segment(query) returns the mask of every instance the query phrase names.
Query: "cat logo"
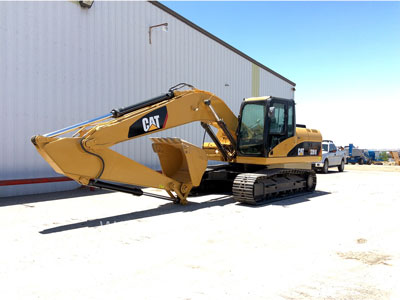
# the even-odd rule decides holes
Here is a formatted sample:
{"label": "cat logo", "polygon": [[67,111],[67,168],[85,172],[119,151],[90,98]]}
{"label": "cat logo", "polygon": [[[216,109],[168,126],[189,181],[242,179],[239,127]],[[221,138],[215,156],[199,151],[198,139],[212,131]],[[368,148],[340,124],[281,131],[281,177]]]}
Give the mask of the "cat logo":
{"label": "cat logo", "polygon": [[155,115],[148,118],[143,118],[142,121],[143,129],[145,132],[152,131],[158,129],[160,129],[159,119],[160,117],[159,115]]}
{"label": "cat logo", "polygon": [[167,109],[165,106],[156,109],[148,113],[141,118],[136,121],[129,127],[128,138],[130,138],[138,136],[165,128],[168,118],[168,114]]}
{"label": "cat logo", "polygon": [[304,148],[298,148],[298,154],[299,156],[303,156],[304,154]]}

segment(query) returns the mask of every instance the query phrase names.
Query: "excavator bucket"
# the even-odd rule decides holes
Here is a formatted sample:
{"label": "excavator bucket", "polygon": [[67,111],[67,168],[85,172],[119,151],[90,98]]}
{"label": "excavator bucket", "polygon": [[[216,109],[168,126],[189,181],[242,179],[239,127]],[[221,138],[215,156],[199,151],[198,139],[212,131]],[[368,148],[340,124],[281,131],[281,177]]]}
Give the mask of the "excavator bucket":
{"label": "excavator bucket", "polygon": [[178,138],[151,138],[153,143],[152,145],[154,152],[158,154],[163,173],[165,175],[177,181],[194,186],[198,186],[206,169],[208,161],[205,151],[185,141]]}

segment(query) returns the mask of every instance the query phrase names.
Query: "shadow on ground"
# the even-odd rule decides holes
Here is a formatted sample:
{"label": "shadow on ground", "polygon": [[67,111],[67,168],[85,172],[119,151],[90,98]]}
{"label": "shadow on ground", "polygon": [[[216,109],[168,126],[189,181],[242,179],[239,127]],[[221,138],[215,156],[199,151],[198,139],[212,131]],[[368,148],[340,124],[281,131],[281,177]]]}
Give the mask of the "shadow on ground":
{"label": "shadow on ground", "polygon": [[[296,195],[285,197],[276,201],[269,203],[260,205],[260,206],[273,205],[286,206],[303,203],[303,202],[307,202],[314,198],[326,195],[331,194],[330,192],[320,191],[313,191],[315,192],[305,194],[303,195]],[[251,206],[254,207],[260,207],[258,206]]]}
{"label": "shadow on ground", "polygon": [[[206,208],[219,206],[220,207],[231,204],[235,204],[236,202],[231,195],[226,195],[203,202],[190,202],[184,206],[171,203],[163,204],[156,208],[124,214],[90,220],[49,228],[39,232],[42,234],[48,234],[72,230],[76,229],[96,227],[113,224],[114,223],[123,222],[147,218],[181,212],[191,212]],[[313,198],[325,195],[330,193],[319,191],[315,191],[314,193],[310,193],[299,196],[293,196],[289,198],[280,199],[274,202],[255,206],[251,206],[240,204],[239,205],[254,208],[258,208],[270,205],[278,205],[285,206],[302,203],[308,201]]]}
{"label": "shadow on ground", "polygon": [[336,169],[337,170],[333,169],[329,169],[328,172],[327,174],[326,172],[326,174],[321,171],[315,173],[318,175],[325,175],[332,174],[345,173],[349,171],[345,169],[345,170],[341,172]]}
{"label": "shadow on ground", "polygon": [[57,192],[42,194],[38,194],[19,196],[10,197],[4,198],[0,198],[0,207],[16,205],[30,204],[35,203],[50,201],[59,200],[66,200],[72,198],[87,196],[95,196],[101,194],[110,193],[110,191],[97,189],[93,191],[86,187],[82,187],[77,189],[65,191]]}

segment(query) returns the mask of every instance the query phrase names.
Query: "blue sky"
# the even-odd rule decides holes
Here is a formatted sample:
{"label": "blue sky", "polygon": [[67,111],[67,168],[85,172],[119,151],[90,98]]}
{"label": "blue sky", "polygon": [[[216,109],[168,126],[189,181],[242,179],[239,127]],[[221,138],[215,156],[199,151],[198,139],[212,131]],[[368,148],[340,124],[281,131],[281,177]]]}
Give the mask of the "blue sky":
{"label": "blue sky", "polygon": [[342,146],[351,142],[363,148],[400,148],[400,2],[240,2],[198,2],[186,1],[172,2],[167,1],[162,3],[206,30],[265,65],[296,83],[296,95],[298,122],[320,130],[325,138],[334,140]]}

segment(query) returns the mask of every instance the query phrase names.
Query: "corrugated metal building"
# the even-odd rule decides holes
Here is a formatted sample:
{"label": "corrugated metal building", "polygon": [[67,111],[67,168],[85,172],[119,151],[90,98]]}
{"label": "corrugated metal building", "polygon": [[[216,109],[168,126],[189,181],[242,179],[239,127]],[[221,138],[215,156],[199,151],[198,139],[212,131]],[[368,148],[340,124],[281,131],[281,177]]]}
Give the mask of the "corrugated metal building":
{"label": "corrugated metal building", "polygon": [[[187,82],[198,88],[210,91],[226,101],[233,111],[237,114],[243,97],[262,95],[272,95],[287,98],[294,98],[294,83],[266,67],[157,2],[95,2],[90,9],[82,8],[79,2],[0,2],[0,96],[1,118],[0,182],[13,179],[26,179],[58,176],[37,153],[30,141],[32,134],[41,134],[108,113],[112,108],[130,105],[163,93],[176,83]],[[17,195],[64,190],[78,187],[74,182],[50,183],[0,186],[0,196],[4,197]],[[154,168],[158,166],[157,156],[152,151],[148,138],[128,142],[117,146],[119,152]],[[158,136],[178,136],[199,146],[203,140],[203,131],[198,124],[190,124],[156,134]]]}

